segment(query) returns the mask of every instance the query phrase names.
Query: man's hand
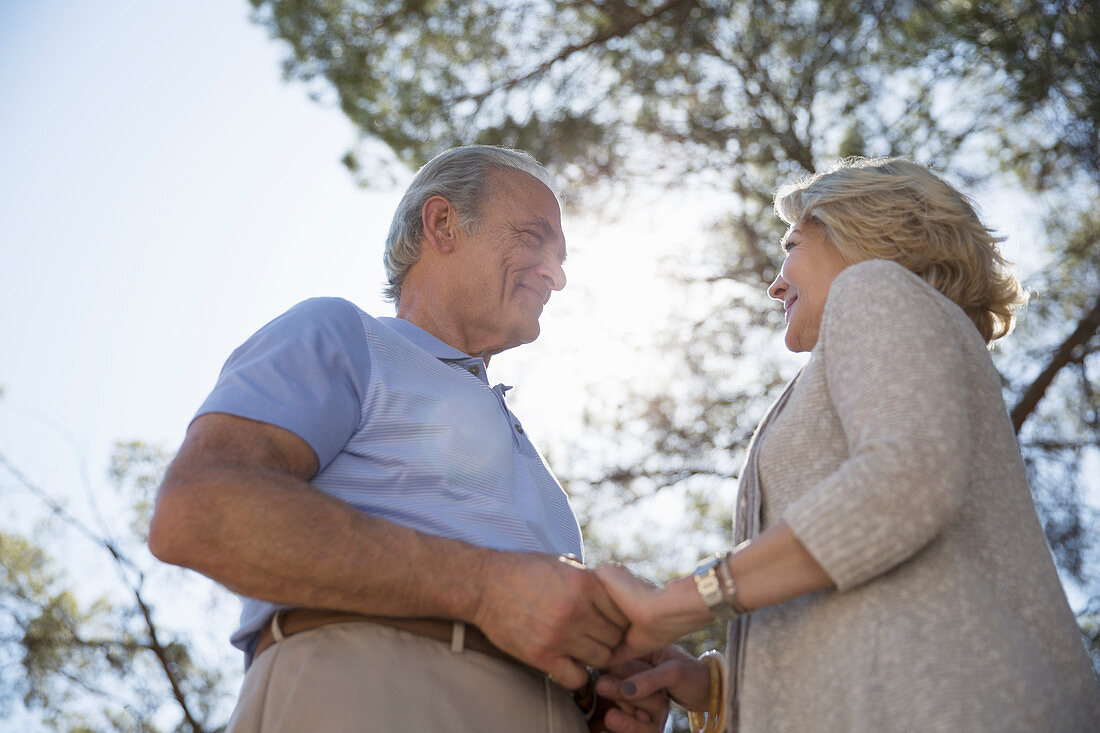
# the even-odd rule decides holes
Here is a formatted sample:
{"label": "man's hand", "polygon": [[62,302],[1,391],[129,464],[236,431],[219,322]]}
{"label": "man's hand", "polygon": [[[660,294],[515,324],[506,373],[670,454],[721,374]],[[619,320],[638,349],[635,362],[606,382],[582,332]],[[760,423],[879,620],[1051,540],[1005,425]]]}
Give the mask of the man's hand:
{"label": "man's hand", "polygon": [[498,646],[522,661],[545,672],[566,689],[577,689],[587,682],[586,666],[607,667],[614,648],[620,644],[628,622],[612,601],[595,573],[569,558],[542,554],[486,551],[478,577],[481,594],[472,621]]}

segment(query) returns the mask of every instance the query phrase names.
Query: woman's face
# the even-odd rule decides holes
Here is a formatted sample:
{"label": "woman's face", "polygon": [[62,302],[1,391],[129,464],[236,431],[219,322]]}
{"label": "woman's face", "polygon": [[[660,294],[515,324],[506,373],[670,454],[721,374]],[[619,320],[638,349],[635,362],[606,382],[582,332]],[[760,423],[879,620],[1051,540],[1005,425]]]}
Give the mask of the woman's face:
{"label": "woman's face", "polygon": [[803,352],[812,350],[817,341],[824,308],[832,282],[847,266],[834,244],[827,238],[824,228],[813,219],[803,219],[788,230],[782,243],[787,254],[779,274],[768,290],[769,297],[783,302],[787,325],[785,344],[792,352]]}

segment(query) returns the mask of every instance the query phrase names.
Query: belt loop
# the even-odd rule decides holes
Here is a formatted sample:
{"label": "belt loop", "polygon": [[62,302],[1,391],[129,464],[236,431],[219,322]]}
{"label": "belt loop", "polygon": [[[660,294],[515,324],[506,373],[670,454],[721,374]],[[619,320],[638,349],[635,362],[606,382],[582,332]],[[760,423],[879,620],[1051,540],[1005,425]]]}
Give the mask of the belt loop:
{"label": "belt loop", "polygon": [[454,653],[460,653],[464,650],[465,642],[465,633],[466,627],[464,622],[458,621],[454,621],[452,628],[451,651]]}
{"label": "belt loop", "polygon": [[555,729],[554,720],[554,708],[551,693],[551,684],[549,676],[544,676],[544,690],[547,707],[547,727],[548,733],[554,733]]}
{"label": "belt loop", "polygon": [[284,609],[279,609],[273,614],[270,627],[271,629],[272,635],[276,643],[280,642],[286,638],[281,628],[281,617],[284,612]]}

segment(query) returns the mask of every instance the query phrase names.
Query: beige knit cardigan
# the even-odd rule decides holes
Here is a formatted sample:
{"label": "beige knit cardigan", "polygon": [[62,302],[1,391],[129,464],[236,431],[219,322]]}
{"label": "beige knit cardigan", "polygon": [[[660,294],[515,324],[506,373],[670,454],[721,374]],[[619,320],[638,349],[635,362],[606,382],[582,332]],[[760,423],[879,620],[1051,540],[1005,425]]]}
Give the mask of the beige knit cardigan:
{"label": "beige knit cardigan", "polygon": [[1100,692],[1056,573],[1031,497],[1020,452],[1002,399],[998,376],[976,327],[958,307],[907,269],[884,260],[850,265],[832,284],[816,348],[791,388],[758,430],[742,480],[739,503],[755,510],[735,524],[735,540],[784,520],[838,586],[750,614],[742,635],[731,637],[731,664],[735,668],[740,732],[787,731],[1100,731]]}

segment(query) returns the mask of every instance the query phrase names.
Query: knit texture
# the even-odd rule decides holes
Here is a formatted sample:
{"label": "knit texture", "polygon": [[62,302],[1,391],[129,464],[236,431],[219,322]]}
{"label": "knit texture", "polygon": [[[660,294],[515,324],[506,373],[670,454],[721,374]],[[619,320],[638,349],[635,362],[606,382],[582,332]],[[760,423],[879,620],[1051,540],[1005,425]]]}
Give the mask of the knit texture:
{"label": "knit texture", "polygon": [[832,284],[817,343],[788,400],[756,440],[759,487],[742,485],[741,491],[760,490],[762,528],[784,520],[836,584],[838,589],[817,593],[753,613],[748,626],[740,684],[740,731],[1100,731],[1100,691],[1060,584],[1029,491],[1023,461],[1001,396],[999,379],[980,335],[963,311],[910,271],[883,260],[849,266]]}

